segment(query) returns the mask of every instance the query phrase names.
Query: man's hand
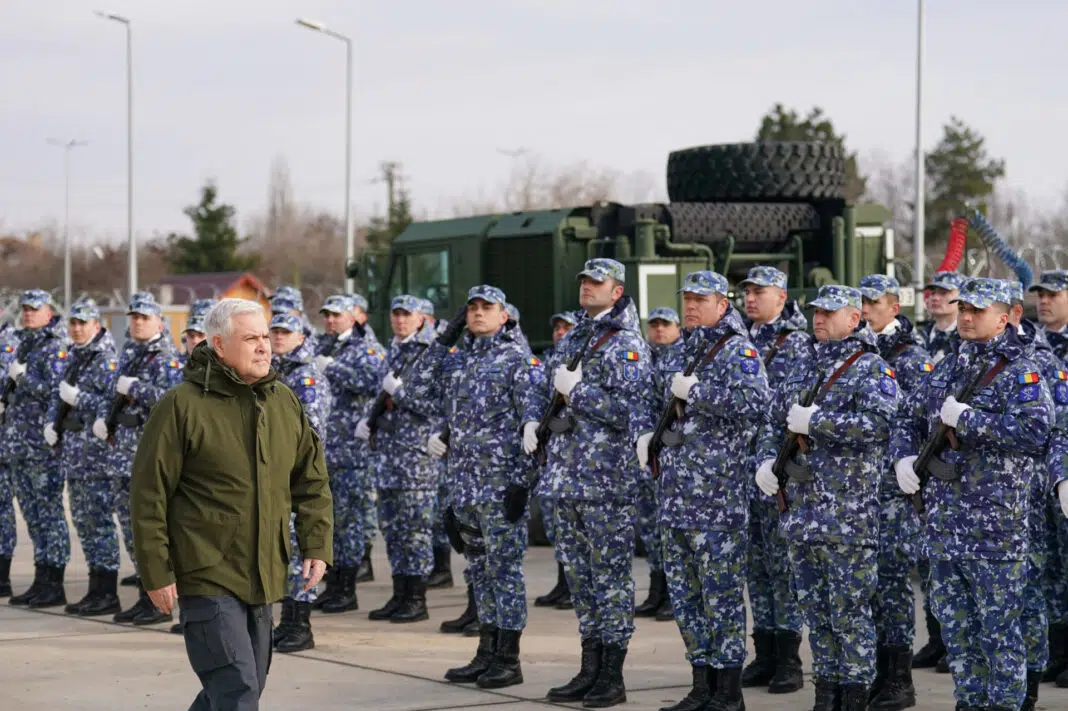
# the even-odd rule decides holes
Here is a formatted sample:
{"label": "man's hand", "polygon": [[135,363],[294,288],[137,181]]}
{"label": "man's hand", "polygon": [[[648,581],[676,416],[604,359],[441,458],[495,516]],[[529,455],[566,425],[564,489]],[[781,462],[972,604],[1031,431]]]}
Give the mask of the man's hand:
{"label": "man's hand", "polygon": [[563,365],[559,366],[554,373],[554,389],[566,398],[569,397],[574,388],[582,379],[582,365],[581,361],[573,372]]}
{"label": "man's hand", "polygon": [[58,441],[58,436],[52,423],[45,424],[44,433],[44,438],[48,445],[54,447]]}
{"label": "man's hand", "polygon": [[26,365],[18,361],[15,361],[9,364],[7,373],[9,378],[16,382],[26,373]]}
{"label": "man's hand", "polygon": [[304,587],[304,591],[309,591],[321,581],[325,573],[326,568],[326,564],[323,560],[306,558],[303,560],[302,577],[307,580]]}
{"label": "man's hand", "polygon": [[522,438],[524,451],[527,455],[532,454],[537,450],[538,444],[537,432],[538,422],[529,421],[523,424]]}
{"label": "man's hand", "polygon": [[164,614],[172,614],[176,607],[178,596],[176,585],[173,583],[165,587],[154,590],[146,591],[152,603]]}
{"label": "man's hand", "polygon": [[334,358],[323,355],[319,355],[314,358],[314,362],[318,370],[324,374],[328,366],[334,362]]}
{"label": "man's hand", "polygon": [[815,412],[820,408],[816,405],[804,406],[796,403],[791,406],[787,416],[787,427],[789,431],[803,435],[809,435],[810,422]]}
{"label": "man's hand", "polygon": [[755,479],[758,486],[767,496],[774,496],[779,490],[779,483],[777,478],[773,471],[774,459],[767,459],[760,464],[756,472]]}
{"label": "man's hand", "polygon": [[1063,480],[1057,487],[1057,492],[1062,512],[1067,519],[1068,517],[1068,487]]}
{"label": "man's hand", "polygon": [[698,382],[698,377],[694,375],[686,375],[682,373],[677,373],[672,377],[671,388],[672,394],[677,398],[688,402],[691,390]]}
{"label": "man's hand", "polygon": [[448,446],[443,442],[439,433],[434,433],[429,436],[427,444],[427,452],[431,455],[437,458],[443,458],[447,454]]}
{"label": "man's hand", "polygon": [[397,390],[403,386],[403,383],[401,379],[394,376],[392,372],[390,372],[382,379],[381,387],[385,392],[391,396],[393,396]]}
{"label": "man's hand", "polygon": [[950,396],[945,401],[940,411],[940,417],[943,423],[949,427],[956,429],[960,416],[971,407],[956,400],[955,396]]}
{"label": "man's hand", "polygon": [[643,470],[648,466],[650,445],[653,437],[654,432],[648,432],[639,436],[636,443],[636,453],[640,466]]}
{"label": "man's hand", "polygon": [[64,402],[72,407],[77,406],[77,401],[80,395],[80,389],[77,387],[68,383],[65,380],[60,382],[59,389],[60,399]]}
{"label": "man's hand", "polygon": [[108,439],[108,434],[106,422],[103,418],[98,418],[93,422],[92,430],[93,434],[100,440],[105,441]]}
{"label": "man's hand", "polygon": [[366,441],[370,439],[370,435],[369,422],[367,418],[362,418],[358,423],[355,432],[355,438]]}
{"label": "man's hand", "polygon": [[897,460],[894,464],[894,469],[898,485],[902,492],[908,495],[912,495],[918,492],[920,489],[921,482],[914,469],[914,464],[919,457],[912,455]]}
{"label": "man's hand", "polygon": [[116,386],[116,389],[119,394],[128,395],[131,388],[134,384],[138,382],[138,378],[129,376],[119,376]]}

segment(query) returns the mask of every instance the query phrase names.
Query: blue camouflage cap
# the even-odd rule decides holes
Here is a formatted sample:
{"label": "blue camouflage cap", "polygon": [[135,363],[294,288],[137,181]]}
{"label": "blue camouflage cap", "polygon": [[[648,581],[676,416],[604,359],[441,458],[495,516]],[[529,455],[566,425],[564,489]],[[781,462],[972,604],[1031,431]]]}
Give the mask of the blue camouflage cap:
{"label": "blue camouflage cap", "polygon": [[862,294],[858,289],[841,285],[826,285],[819,288],[817,298],[807,304],[807,307],[819,309],[826,311],[836,311],[848,307],[854,308],[858,310],[862,309]]}
{"label": "blue camouflage cap", "polygon": [[369,310],[369,305],[367,299],[360,294],[356,293],[347,294],[353,301],[354,308],[359,308],[366,312]]}
{"label": "blue camouflage cap", "polygon": [[329,312],[337,314],[351,312],[354,307],[354,303],[350,296],[343,294],[337,294],[327,297],[320,309],[320,313],[325,312]]}
{"label": "blue camouflage cap", "polygon": [[155,302],[155,298],[151,291],[144,290],[135,291],[131,296],[130,302],[143,301]]}
{"label": "blue camouflage cap", "polygon": [[276,288],[274,292],[271,295],[271,299],[279,298],[283,298],[295,301],[302,302],[303,298],[299,289],[290,285],[283,285]]}
{"label": "blue camouflage cap", "polygon": [[1022,283],[1016,280],[1004,280],[1009,290],[1010,296],[1013,301],[1022,303],[1024,300],[1024,291]]}
{"label": "blue camouflage cap", "polygon": [[609,279],[613,279],[621,283],[625,282],[625,268],[621,263],[613,259],[605,258],[597,258],[585,261],[584,270],[579,273],[578,278],[587,277],[599,282],[603,282]]}
{"label": "blue camouflage cap", "polygon": [[190,305],[189,309],[190,317],[202,317],[208,313],[218,302],[214,299],[197,299]]}
{"label": "blue camouflage cap", "polygon": [[288,297],[278,297],[270,300],[271,313],[287,313],[295,311],[299,312],[303,312],[303,306],[302,302],[298,302]]}
{"label": "blue camouflage cap", "polygon": [[193,331],[204,334],[206,331],[205,327],[206,313],[191,314],[186,323],[184,331]]}
{"label": "blue camouflage cap", "polygon": [[962,287],[957,298],[950,301],[950,303],[963,303],[968,304],[978,309],[984,309],[997,302],[1012,306],[1012,290],[1005,280],[990,278],[973,278]]}
{"label": "blue camouflage cap", "polygon": [[1048,270],[1041,272],[1039,282],[1033,285],[1028,290],[1032,292],[1041,290],[1053,292],[1059,292],[1068,289],[1068,271],[1064,270]]}
{"label": "blue camouflage cap", "polygon": [[729,283],[724,276],[713,271],[704,270],[690,273],[685,276],[683,286],[678,293],[690,293],[702,295],[718,294],[725,297],[729,291]]}
{"label": "blue camouflage cap", "polygon": [[887,294],[891,294],[896,296],[900,296],[900,285],[896,278],[883,274],[872,274],[861,278],[859,285],[859,291],[863,297],[873,301],[878,299]]}
{"label": "blue camouflage cap", "polygon": [[303,323],[300,317],[296,315],[288,313],[278,313],[273,316],[268,327],[272,329],[278,328],[293,332],[303,332]]}
{"label": "blue camouflage cap", "polygon": [[467,299],[468,304],[475,299],[480,299],[493,304],[506,304],[506,297],[504,292],[499,288],[489,285],[484,284],[470,288],[468,292]]}
{"label": "blue camouflage cap", "polygon": [[419,306],[418,310],[422,313],[429,316],[434,316],[435,312],[435,306],[429,299],[421,298],[419,301]]}
{"label": "blue camouflage cap", "polygon": [[504,308],[509,318],[517,323],[520,321],[520,317],[519,310],[513,304],[505,302]]}
{"label": "blue camouflage cap", "polygon": [[959,290],[968,281],[968,277],[955,271],[938,271],[924,289],[930,289],[935,288],[950,291]]}
{"label": "blue camouflage cap", "polygon": [[27,306],[34,309],[39,309],[45,306],[54,306],[54,303],[49,292],[39,289],[31,289],[23,292],[20,304],[22,306]]}
{"label": "blue camouflage cap", "polygon": [[750,269],[745,280],[741,281],[738,285],[743,287],[748,284],[763,287],[775,287],[783,289],[787,289],[787,275],[777,268],[769,266],[757,266]]}
{"label": "blue camouflage cap", "polygon": [[146,316],[161,316],[161,306],[154,301],[144,300],[133,300],[130,304],[127,310],[127,315],[134,314],[138,314]]}
{"label": "blue camouflage cap", "polygon": [[573,326],[577,324],[577,318],[572,312],[562,312],[553,315],[550,319],[550,326],[554,328],[557,321],[563,321]]}
{"label": "blue camouflage cap", "polygon": [[420,299],[411,295],[404,294],[396,296],[392,299],[390,309],[391,311],[398,310],[402,310],[411,313],[422,313],[420,307]]}
{"label": "blue camouflage cap", "polygon": [[655,320],[660,320],[676,324],[680,324],[680,319],[677,313],[674,309],[666,307],[659,307],[654,309],[650,312],[647,320],[651,322]]}
{"label": "blue camouflage cap", "polygon": [[100,312],[95,301],[89,299],[76,302],[72,305],[68,319],[86,322],[100,319]]}

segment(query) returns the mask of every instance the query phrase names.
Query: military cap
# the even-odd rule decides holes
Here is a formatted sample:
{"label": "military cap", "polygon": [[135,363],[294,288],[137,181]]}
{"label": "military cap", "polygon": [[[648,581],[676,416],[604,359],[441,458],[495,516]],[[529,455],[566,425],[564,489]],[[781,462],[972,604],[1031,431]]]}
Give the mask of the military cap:
{"label": "military cap", "polygon": [[830,311],[836,311],[847,307],[851,307],[860,310],[862,306],[862,294],[858,289],[841,285],[826,285],[819,288],[817,298],[807,304],[807,307]]}
{"label": "military cap", "polygon": [[553,315],[550,319],[550,326],[555,327],[556,321],[563,321],[573,326],[577,324],[577,318],[572,312],[562,312]]}
{"label": "military cap", "polygon": [[873,301],[878,299],[887,294],[891,294],[896,296],[900,296],[900,285],[896,278],[883,274],[872,274],[864,277],[860,280],[859,291],[863,297]]}
{"label": "military cap", "polygon": [[514,321],[518,323],[520,320],[520,316],[519,311],[513,304],[506,302],[504,305],[505,310],[509,318]]}
{"label": "military cap", "polygon": [[131,296],[130,300],[131,302],[138,301],[144,301],[155,302],[155,298],[151,291],[143,290],[134,292]]}
{"label": "military cap", "polygon": [[492,304],[506,304],[506,296],[502,290],[493,286],[484,284],[470,288],[468,292],[467,299],[468,304],[475,299],[480,299]]}
{"label": "military cap", "polygon": [[127,310],[127,315],[134,314],[138,314],[146,316],[162,316],[160,305],[154,301],[144,300],[133,300],[130,304]]}
{"label": "military cap", "polygon": [[729,283],[725,277],[713,271],[704,270],[690,273],[686,275],[683,286],[678,293],[691,293],[701,295],[707,295],[718,294],[722,296],[727,296],[729,289]]}
{"label": "military cap", "polygon": [[273,316],[268,327],[272,329],[278,328],[293,332],[303,332],[303,322],[298,316],[288,313],[278,313]]}
{"label": "military cap", "polygon": [[367,299],[359,293],[352,293],[348,295],[353,301],[354,308],[359,308],[366,312],[369,310],[369,305]]}
{"label": "military cap", "polygon": [[674,309],[666,307],[658,307],[651,311],[647,320],[651,322],[655,320],[660,320],[676,324],[680,324],[680,319],[677,313]]}
{"label": "military cap", "polygon": [[597,258],[585,261],[583,272],[582,270],[577,277],[588,277],[599,282],[603,282],[609,279],[613,279],[621,283],[625,281],[625,268],[621,263],[613,259],[605,258]]}
{"label": "military cap", "polygon": [[419,305],[418,309],[420,313],[433,317],[435,313],[435,306],[429,299],[421,298],[419,300]]}
{"label": "military cap", "polygon": [[328,296],[320,309],[320,313],[325,312],[329,312],[337,314],[351,312],[354,305],[352,299],[348,295],[340,294]]}
{"label": "military cap", "polygon": [[411,313],[421,313],[420,304],[420,299],[414,296],[405,294],[396,296],[392,300],[390,310],[402,310]]}
{"label": "military cap", "polygon": [[187,320],[184,331],[193,331],[204,334],[206,333],[205,325],[206,313],[192,314]]}
{"label": "military cap", "polygon": [[39,289],[31,289],[23,292],[20,304],[22,306],[28,306],[34,309],[39,309],[45,306],[49,306],[56,307],[49,292]]}
{"label": "military cap", "polygon": [[1004,280],[1009,290],[1010,296],[1013,301],[1021,303],[1024,301],[1024,292],[1022,283],[1016,280],[1010,280]]}
{"label": "military cap", "polygon": [[957,298],[949,303],[963,303],[968,304],[978,309],[984,309],[997,302],[1012,306],[1012,291],[1005,280],[989,278],[973,278],[962,287]]}
{"label": "military cap", "polygon": [[1038,282],[1030,287],[1028,291],[1032,292],[1041,290],[1053,292],[1059,292],[1068,289],[1068,271],[1064,270],[1048,270],[1042,272]]}
{"label": "military cap", "polygon": [[938,271],[925,288],[930,289],[934,288],[949,291],[958,290],[968,281],[968,277],[955,271]]}
{"label": "military cap", "polygon": [[283,298],[295,301],[302,302],[303,300],[300,290],[293,286],[289,285],[281,285],[271,294],[271,299],[279,298]]}
{"label": "military cap", "polygon": [[90,299],[86,299],[77,302],[72,305],[70,310],[69,319],[87,322],[100,319],[100,313],[98,308],[96,302]]}
{"label": "military cap", "polygon": [[757,266],[750,269],[745,280],[741,281],[738,285],[743,287],[748,284],[763,287],[777,287],[783,289],[787,289],[787,275],[775,267],[767,266]]}
{"label": "military cap", "polygon": [[295,301],[288,297],[278,297],[270,300],[271,313],[287,313],[295,311],[299,312],[303,312],[303,303]]}

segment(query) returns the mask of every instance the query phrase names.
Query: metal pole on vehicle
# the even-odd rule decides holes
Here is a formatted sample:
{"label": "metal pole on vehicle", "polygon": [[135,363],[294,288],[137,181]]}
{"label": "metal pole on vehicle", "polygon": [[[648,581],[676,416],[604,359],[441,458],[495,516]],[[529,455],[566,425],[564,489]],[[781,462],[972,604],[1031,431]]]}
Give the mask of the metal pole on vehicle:
{"label": "metal pole on vehicle", "polygon": [[69,314],[72,301],[72,263],[70,233],[69,205],[70,185],[70,153],[73,148],[87,145],[86,141],[74,139],[63,141],[49,138],[47,143],[64,149],[64,171],[65,177],[64,200],[64,224],[63,231],[64,253],[63,284],[64,301],[63,301],[65,313]]}
{"label": "metal pole on vehicle", "polygon": [[924,0],[918,0],[917,31],[916,80],[915,171],[915,196],[914,257],[915,321],[923,320],[925,307],[923,297],[925,257],[924,239],[925,225],[925,171],[922,124],[922,111],[923,87],[922,83],[924,52]]}

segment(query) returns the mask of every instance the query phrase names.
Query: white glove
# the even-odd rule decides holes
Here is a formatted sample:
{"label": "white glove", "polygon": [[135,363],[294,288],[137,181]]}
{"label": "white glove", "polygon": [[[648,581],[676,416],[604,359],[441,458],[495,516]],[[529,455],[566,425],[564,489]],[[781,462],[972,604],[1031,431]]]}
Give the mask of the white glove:
{"label": "white glove", "polygon": [[536,432],[539,423],[532,421],[528,421],[523,425],[522,438],[524,452],[529,455],[534,453],[537,449],[538,445],[538,440]]}
{"label": "white glove", "polygon": [[653,436],[653,432],[648,432],[639,436],[636,443],[636,453],[640,466],[643,470],[648,466],[649,456],[649,449]]}
{"label": "white glove", "polygon": [[319,370],[325,374],[325,370],[330,364],[334,362],[334,358],[328,356],[321,355],[314,357],[314,362],[316,366]]}
{"label": "white glove", "polygon": [[757,469],[755,478],[758,486],[767,496],[774,496],[779,490],[779,485],[778,480],[772,470],[774,459],[767,459],[762,462]]}
{"label": "white glove", "polygon": [[671,390],[673,395],[678,398],[688,402],[691,390],[698,381],[698,377],[694,375],[687,376],[681,373],[676,373],[673,377],[671,384]]}
{"label": "white glove", "polygon": [[950,396],[945,401],[942,406],[940,413],[941,419],[943,423],[952,428],[956,428],[960,417],[965,411],[972,408],[968,405],[958,402],[954,396]]}
{"label": "white glove", "polygon": [[431,455],[437,458],[443,458],[448,450],[448,446],[441,439],[439,433],[434,433],[428,438],[427,447],[427,452]]}
{"label": "white glove", "polygon": [[1057,486],[1057,492],[1062,512],[1067,519],[1068,517],[1068,486],[1064,485],[1063,481]]}
{"label": "white glove", "polygon": [[791,406],[787,416],[787,428],[792,432],[803,435],[809,435],[810,422],[815,412],[820,408],[815,405],[805,407],[796,403]]}
{"label": "white glove", "polygon": [[574,388],[582,379],[582,366],[580,361],[575,371],[570,371],[566,366],[562,365],[557,368],[554,374],[553,384],[555,389],[565,397],[569,397]]}
{"label": "white glove", "polygon": [[128,395],[131,388],[134,383],[138,382],[138,378],[127,376],[119,376],[116,387],[117,393],[124,395]]}
{"label": "white glove", "polygon": [[395,393],[397,389],[401,388],[403,384],[402,380],[394,376],[392,372],[390,372],[382,379],[381,387],[385,392],[391,396]]}
{"label": "white glove", "polygon": [[14,361],[9,364],[7,373],[9,378],[13,380],[18,381],[20,377],[22,377],[26,371],[26,365],[18,361]]}
{"label": "white glove", "polygon": [[0,415],[3,415],[4,411],[5,411],[6,407],[3,402],[0,402]]}
{"label": "white glove", "polygon": [[60,382],[59,389],[60,399],[64,402],[74,408],[80,395],[80,389],[76,386],[71,385],[64,380]]}
{"label": "white glove", "polygon": [[357,438],[365,441],[370,439],[370,431],[367,418],[362,418],[358,423],[356,428],[355,435]]}
{"label": "white glove", "polygon": [[105,421],[103,418],[99,418],[94,421],[92,428],[92,431],[95,436],[102,441],[106,441],[108,437],[107,429]]}
{"label": "white glove", "polygon": [[44,438],[48,445],[54,447],[58,441],[58,436],[51,422],[44,427]]}
{"label": "white glove", "polygon": [[914,464],[917,460],[917,456],[908,456],[898,460],[894,464],[894,469],[898,485],[902,492],[908,495],[914,494],[920,490],[920,480],[914,470]]}

